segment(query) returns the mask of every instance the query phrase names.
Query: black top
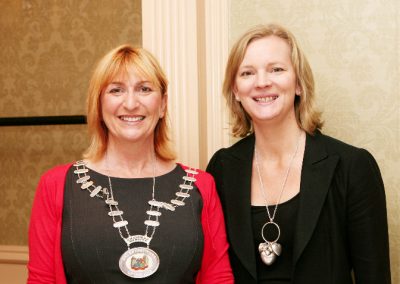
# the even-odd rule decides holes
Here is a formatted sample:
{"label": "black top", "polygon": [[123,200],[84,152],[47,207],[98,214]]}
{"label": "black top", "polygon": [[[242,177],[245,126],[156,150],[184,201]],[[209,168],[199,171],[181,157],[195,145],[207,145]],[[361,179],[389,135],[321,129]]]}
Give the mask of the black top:
{"label": "black top", "polygon": [[[317,131],[314,135],[307,134],[301,177],[298,211],[294,222],[293,261],[292,284],[352,284],[352,269],[356,284],[390,284],[390,266],[387,216],[384,187],[378,166],[372,155],[367,151],[344,143]],[[225,216],[228,240],[230,244],[229,255],[236,284],[257,284],[256,252],[252,228],[250,203],[251,199],[250,189],[253,165],[255,138],[254,134],[244,138],[229,148],[222,149],[216,152],[206,168],[214,177]]]}
{"label": "black top", "polygon": [[[76,184],[77,176],[72,172],[76,169],[72,166],[67,175],[65,189],[62,223],[62,256],[66,275],[68,283],[175,283],[194,283],[196,275],[200,268],[203,250],[203,237],[201,221],[202,201],[201,196],[197,188],[191,191],[190,197],[185,200],[186,205],[177,207],[175,212],[162,209],[162,214],[159,218],[160,223],[150,244],[150,248],[156,252],[160,259],[160,266],[154,274],[146,278],[134,279],[123,274],[119,268],[119,258],[127,250],[127,246],[113,225],[112,218],[108,216],[108,207],[102,199],[95,197],[91,198],[88,191],[80,189],[80,184]],[[118,208],[124,212],[123,217],[129,222],[128,227],[131,235],[145,235],[145,227],[144,222],[147,218],[148,202],[151,198],[152,192],[152,178],[111,178],[114,197],[119,203]],[[175,197],[179,185],[183,183],[182,177],[187,174],[179,165],[174,170],[164,175],[156,177],[155,199],[164,202],[168,202]],[[108,188],[108,177],[91,170],[87,173],[95,184]],[[130,246],[145,246],[147,244],[137,243]]]}
{"label": "black top", "polygon": [[[259,244],[265,242],[261,235],[261,230],[264,224],[269,220],[268,217],[265,206],[252,206],[252,226],[256,251],[256,263],[257,267],[258,283],[279,284],[290,283],[291,281],[293,250],[293,245],[295,230],[295,222],[298,209],[299,193],[296,196],[285,202],[278,205],[274,221],[280,228],[280,237],[276,242],[282,246],[282,250],[281,255],[277,257],[274,263],[268,266],[262,262],[258,249]],[[264,230],[264,235],[267,241],[274,241],[277,237],[278,231],[274,225],[267,225]],[[271,215],[272,215],[276,206],[267,206]]]}

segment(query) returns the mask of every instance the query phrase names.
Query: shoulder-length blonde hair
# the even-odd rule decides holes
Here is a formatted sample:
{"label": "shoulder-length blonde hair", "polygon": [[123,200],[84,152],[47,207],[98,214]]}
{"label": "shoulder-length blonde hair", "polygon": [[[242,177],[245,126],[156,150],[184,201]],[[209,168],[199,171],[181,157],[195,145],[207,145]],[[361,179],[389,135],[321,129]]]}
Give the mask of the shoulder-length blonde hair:
{"label": "shoulder-length blonde hair", "polygon": [[314,133],[316,129],[321,129],[323,124],[321,120],[321,113],[315,108],[315,91],[314,80],[311,68],[304,53],[300,48],[293,34],[283,27],[275,24],[256,26],[244,33],[236,42],[231,49],[225,72],[225,77],[223,85],[223,93],[233,119],[232,132],[235,137],[244,137],[253,132],[251,119],[240,103],[235,98],[233,91],[238,70],[242,62],[249,44],[255,40],[271,36],[276,36],[286,41],[290,47],[291,53],[291,59],[295,72],[298,86],[301,88],[301,95],[296,97],[294,104],[295,106],[295,113],[297,122],[300,128],[310,134]]}
{"label": "shoulder-length blonde hair", "polygon": [[[87,121],[90,139],[90,144],[84,154],[84,157],[96,160],[100,159],[105,154],[108,140],[108,130],[102,118],[101,105],[101,95],[104,91],[107,85],[117,76],[121,74],[127,74],[132,68],[140,74],[158,87],[163,97],[167,94],[168,82],[164,73],[158,62],[151,53],[142,48],[136,48],[129,45],[121,45],[108,52],[98,63],[91,78],[87,98]],[[167,107],[166,105],[165,115],[159,119],[155,129],[154,142],[154,148],[157,156],[163,160],[169,161],[174,160],[176,156],[170,144],[169,133],[169,127],[167,121]]]}

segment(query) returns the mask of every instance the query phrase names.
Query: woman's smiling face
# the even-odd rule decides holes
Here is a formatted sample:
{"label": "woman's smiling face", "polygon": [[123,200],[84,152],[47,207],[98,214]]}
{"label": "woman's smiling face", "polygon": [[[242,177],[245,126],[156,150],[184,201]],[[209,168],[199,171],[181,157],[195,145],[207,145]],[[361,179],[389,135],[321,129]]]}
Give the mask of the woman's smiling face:
{"label": "woman's smiling face", "polygon": [[300,96],[300,89],[297,84],[296,75],[291,59],[291,51],[290,47],[286,41],[276,36],[269,36],[252,41],[247,47],[244,58],[240,65],[236,76],[234,88],[234,94],[250,117],[255,125],[265,122],[277,122],[288,119],[295,119],[294,99],[296,94]]}
{"label": "woman's smiling face", "polygon": [[167,101],[167,95],[162,95],[158,87],[152,82],[141,76],[134,70],[130,71],[115,77],[106,87],[101,96],[102,118],[108,130],[108,136],[109,142],[120,142],[124,141],[129,142],[137,142],[139,141],[153,144],[155,128],[160,118],[164,117]]}

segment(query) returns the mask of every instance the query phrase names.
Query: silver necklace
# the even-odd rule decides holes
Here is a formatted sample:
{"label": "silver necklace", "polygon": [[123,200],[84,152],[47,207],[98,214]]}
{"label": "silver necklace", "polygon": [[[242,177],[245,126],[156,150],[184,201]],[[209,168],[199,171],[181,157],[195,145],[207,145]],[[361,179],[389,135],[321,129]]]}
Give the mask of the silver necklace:
{"label": "silver necklace", "polygon": [[[194,188],[192,184],[196,181],[195,175],[199,173],[191,168],[185,169],[186,175],[182,177],[183,183],[179,185],[179,190],[175,193],[176,197],[168,202],[157,201],[155,198],[155,182],[156,162],[154,158],[153,162],[152,193],[152,198],[148,202],[150,209],[146,211],[148,218],[144,221],[145,227],[145,235],[131,235],[127,226],[128,222],[123,217],[123,211],[119,209],[118,202],[115,198],[112,188],[111,178],[108,175],[109,190],[100,186],[96,186],[87,174],[89,170],[86,166],[86,162],[81,160],[74,164],[75,168],[74,172],[78,177],[76,182],[81,184],[81,188],[89,191],[91,197],[97,197],[103,199],[109,209],[108,216],[112,217],[113,223],[113,227],[117,229],[121,238],[124,240],[128,248],[121,256],[119,260],[119,266],[121,271],[126,275],[132,278],[145,278],[155,273],[159,267],[160,261],[158,254],[150,248],[150,243],[155,233],[156,229],[160,224],[159,218],[162,214],[161,209],[175,211],[176,207],[185,205],[184,200],[190,196],[190,191]],[[138,246],[131,248],[135,243],[143,243],[147,246]]]}
{"label": "silver necklace", "polygon": [[[295,151],[291,159],[285,175],[279,197],[275,206],[272,215],[270,212],[268,207],[268,203],[266,194],[260,171],[259,163],[258,158],[258,153],[255,146],[254,155],[255,153],[255,162],[259,180],[260,186],[260,191],[265,201],[265,205],[269,220],[262,226],[261,233],[262,238],[265,242],[260,243],[258,249],[262,260],[265,264],[269,266],[275,262],[277,257],[281,254],[282,250],[282,246],[277,242],[280,237],[280,228],[278,224],[274,220],[280,201],[284,191],[291,167],[298,150],[301,138],[300,134]],[[276,228],[278,233],[276,239],[271,241],[266,239],[264,235],[264,231],[268,226],[272,226]]]}

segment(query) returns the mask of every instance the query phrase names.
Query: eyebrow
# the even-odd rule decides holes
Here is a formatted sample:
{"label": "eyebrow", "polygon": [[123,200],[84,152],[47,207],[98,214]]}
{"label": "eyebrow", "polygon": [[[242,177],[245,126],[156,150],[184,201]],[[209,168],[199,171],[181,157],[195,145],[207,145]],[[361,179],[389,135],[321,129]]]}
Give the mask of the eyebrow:
{"label": "eyebrow", "polygon": [[[286,63],[277,61],[273,62],[271,62],[267,64],[266,65],[266,66],[279,65],[286,65]],[[244,68],[254,68],[254,65],[245,65],[243,66],[239,66],[238,70],[239,69]]]}
{"label": "eyebrow", "polygon": [[[124,85],[125,83],[121,81],[112,81],[107,85],[115,84],[120,85]],[[149,80],[142,80],[140,81],[139,81],[135,84],[140,84],[147,83],[154,84]]]}

